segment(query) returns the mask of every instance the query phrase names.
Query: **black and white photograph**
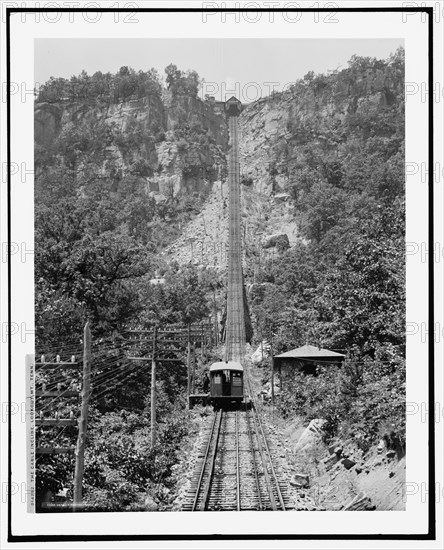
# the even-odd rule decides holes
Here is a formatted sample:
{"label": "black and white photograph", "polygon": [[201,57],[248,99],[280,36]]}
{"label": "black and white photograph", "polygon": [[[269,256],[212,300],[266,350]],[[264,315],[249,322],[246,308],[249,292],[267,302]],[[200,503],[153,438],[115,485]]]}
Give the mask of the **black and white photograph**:
{"label": "black and white photograph", "polygon": [[[36,40],[35,74],[45,71],[35,99],[36,512],[55,511],[74,505],[77,511],[264,510],[402,510],[405,475],[405,335],[404,50],[400,41],[320,40],[179,40],[95,41]],[[288,51],[307,51],[301,70],[286,59]],[[123,65],[114,73],[107,70],[117,56],[138,65]],[[85,62],[95,69],[70,76],[69,61],[80,68]],[[261,90],[260,82],[284,82],[286,89]],[[193,67],[210,65],[213,80]],[[266,58],[283,60],[273,67]],[[334,67],[320,73],[319,64]],[[81,52],[92,51],[88,62]]]}
{"label": "black and white photograph", "polygon": [[[129,536],[155,535],[159,539],[221,536],[305,538],[334,535],[405,538],[405,548],[433,548],[434,516],[441,486],[435,482],[434,429],[442,408],[435,384],[434,345],[440,343],[430,326],[434,318],[433,257],[443,249],[433,231],[434,183],[443,184],[439,166],[432,172],[433,146],[430,80],[430,18],[436,13],[423,6],[411,11],[347,11],[352,2],[306,10],[234,9],[211,2],[189,6],[197,11],[77,10],[9,14],[9,200],[9,328],[1,333],[11,340],[8,409],[11,483],[5,494],[17,519],[13,531],[31,537],[54,537]],[[14,69],[32,79],[22,88]],[[429,540],[429,547],[407,539],[410,535]],[[438,205],[436,225],[442,228],[442,209]]]}

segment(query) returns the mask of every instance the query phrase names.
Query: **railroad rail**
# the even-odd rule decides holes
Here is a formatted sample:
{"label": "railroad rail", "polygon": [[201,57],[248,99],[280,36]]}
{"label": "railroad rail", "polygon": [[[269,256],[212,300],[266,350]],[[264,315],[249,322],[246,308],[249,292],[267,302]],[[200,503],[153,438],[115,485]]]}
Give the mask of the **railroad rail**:
{"label": "railroad rail", "polygon": [[[252,409],[255,413],[256,431],[261,433],[264,449],[260,451],[263,462],[264,462],[268,456],[269,461],[269,465],[273,482],[269,478],[268,473],[264,473],[267,479],[267,484],[270,490],[271,499],[275,507],[272,509],[277,509],[278,504],[275,499],[277,496],[277,500],[281,509],[285,511],[285,506],[283,493],[280,489],[278,478],[273,464],[272,455],[267,441],[259,412],[259,409],[256,397],[251,384],[248,367],[245,364],[244,378],[244,382],[248,390],[249,402],[250,400]],[[273,485],[276,489],[276,493],[273,492]]]}
{"label": "railroad rail", "polygon": [[287,493],[283,483],[279,479],[260,419],[256,410],[245,410],[227,411],[219,410],[214,415],[198,460],[187,499],[183,507],[183,511],[210,511],[223,510],[227,511],[258,510],[286,510]]}

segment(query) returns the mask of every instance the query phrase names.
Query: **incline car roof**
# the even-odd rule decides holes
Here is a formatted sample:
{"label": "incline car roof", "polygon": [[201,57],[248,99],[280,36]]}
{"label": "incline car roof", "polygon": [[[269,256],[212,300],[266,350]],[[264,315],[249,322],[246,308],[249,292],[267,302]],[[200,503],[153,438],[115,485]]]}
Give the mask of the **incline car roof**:
{"label": "incline car roof", "polygon": [[243,366],[238,362],[234,361],[230,361],[226,362],[222,361],[220,362],[216,362],[212,364],[210,368],[210,372],[224,370],[232,370],[243,371]]}

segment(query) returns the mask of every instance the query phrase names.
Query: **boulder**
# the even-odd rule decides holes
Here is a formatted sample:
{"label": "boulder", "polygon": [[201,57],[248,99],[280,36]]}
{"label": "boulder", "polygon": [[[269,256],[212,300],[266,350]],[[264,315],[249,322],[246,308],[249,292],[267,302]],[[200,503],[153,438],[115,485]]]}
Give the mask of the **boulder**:
{"label": "boulder", "polygon": [[371,504],[371,500],[365,493],[361,492],[348,503],[343,509],[345,511],[361,511],[374,510],[375,506]]}
{"label": "boulder", "polygon": [[309,475],[305,474],[297,473],[292,476],[292,480],[294,485],[298,484],[301,487],[308,487],[309,485]]}
{"label": "boulder", "polygon": [[158,509],[158,505],[154,500],[151,495],[147,495],[145,499],[144,506],[146,511],[157,511]]}
{"label": "boulder", "polygon": [[315,443],[320,440],[323,434],[323,426],[325,425],[326,421],[322,419],[313,419],[306,428],[301,435],[296,444],[294,450],[300,450]]}
{"label": "boulder", "polygon": [[154,199],[157,205],[158,204],[163,203],[167,201],[167,197],[164,194],[155,192],[153,191],[154,192],[150,192],[149,195],[150,197],[154,198]]}
{"label": "boulder", "polygon": [[327,471],[333,467],[339,460],[339,459],[336,455],[332,455],[325,458],[321,461],[321,463],[325,468]]}
{"label": "boulder", "polygon": [[287,193],[279,193],[274,195],[274,198],[277,203],[280,203],[288,201],[290,199],[290,195]]}
{"label": "boulder", "polygon": [[251,359],[254,364],[257,364],[261,362],[263,358],[265,358],[269,356],[270,345],[264,341],[262,345],[263,346],[259,345],[257,349],[255,350],[251,356]]}
{"label": "boulder", "polygon": [[350,470],[356,463],[355,461],[348,458],[343,458],[341,461],[342,465],[348,470]]}
{"label": "boulder", "polygon": [[340,446],[336,446],[334,450],[334,454],[338,456],[338,457],[342,455],[343,451],[343,448]]}
{"label": "boulder", "polygon": [[263,249],[267,249],[275,247],[280,250],[285,250],[290,248],[290,243],[287,234],[281,233],[282,234],[277,234],[269,236],[264,239],[262,243]]}

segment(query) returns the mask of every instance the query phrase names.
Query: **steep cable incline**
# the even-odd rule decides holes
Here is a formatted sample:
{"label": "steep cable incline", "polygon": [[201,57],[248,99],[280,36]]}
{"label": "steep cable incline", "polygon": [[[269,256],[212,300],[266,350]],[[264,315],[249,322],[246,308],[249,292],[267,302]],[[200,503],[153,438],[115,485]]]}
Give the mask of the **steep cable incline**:
{"label": "steep cable incline", "polygon": [[242,250],[241,241],[240,185],[239,153],[238,142],[238,117],[230,114],[229,119],[230,143],[228,174],[229,180],[229,231],[228,254],[228,281],[227,304],[226,337],[225,360],[242,361],[245,348],[245,327],[243,297]]}

